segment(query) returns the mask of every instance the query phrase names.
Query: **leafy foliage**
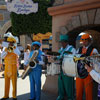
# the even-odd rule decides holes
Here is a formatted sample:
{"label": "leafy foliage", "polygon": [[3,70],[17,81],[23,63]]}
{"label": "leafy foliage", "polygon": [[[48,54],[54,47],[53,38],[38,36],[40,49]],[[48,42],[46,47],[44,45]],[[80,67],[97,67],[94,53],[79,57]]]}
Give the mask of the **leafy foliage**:
{"label": "leafy foliage", "polygon": [[35,2],[33,3],[38,3],[39,9],[38,7],[38,12],[36,13],[32,13],[27,15],[23,14],[24,15],[20,14],[17,14],[13,12],[11,14],[12,30],[13,34],[16,35],[20,35],[25,34],[29,35],[35,33],[35,34],[40,33],[42,33],[51,32],[52,18],[52,17],[48,15],[47,9],[50,5],[50,0],[32,0]]}

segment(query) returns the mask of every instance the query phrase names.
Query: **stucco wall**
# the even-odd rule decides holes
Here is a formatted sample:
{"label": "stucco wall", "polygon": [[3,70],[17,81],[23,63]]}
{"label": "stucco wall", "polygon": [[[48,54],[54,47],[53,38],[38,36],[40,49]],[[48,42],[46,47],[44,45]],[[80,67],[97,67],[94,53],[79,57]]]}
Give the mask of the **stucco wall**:
{"label": "stucco wall", "polygon": [[53,46],[52,50],[54,51],[58,51],[58,50],[60,46],[59,41],[58,43],[59,39],[59,35],[62,34],[66,34],[71,31],[78,27],[80,27],[90,25],[98,25],[96,24],[100,25],[100,1],[98,0],[93,1],[95,0],[63,0],[63,2],[64,3],[60,4],[61,2],[59,0],[55,0],[54,6],[49,8],[48,9],[49,14],[52,16],[52,28],[53,38],[52,42]]}
{"label": "stucco wall", "polygon": [[52,40],[53,44],[52,50],[54,51],[58,51],[59,47],[59,35],[64,33],[60,33],[60,30],[61,26],[66,26],[71,19],[73,15],[74,16],[78,15],[78,13],[74,13],[72,14],[66,14],[55,16],[53,17],[52,24],[53,24],[52,28],[53,38],[53,42]]}
{"label": "stucco wall", "polygon": [[[52,32],[53,36],[52,45],[52,51],[58,51],[58,50],[60,46],[59,39],[59,35],[61,34],[65,34],[69,33],[68,34],[75,29],[80,28],[80,26],[82,30],[82,27],[92,25],[92,26],[99,25],[100,25],[100,0],[55,0],[55,2],[53,6],[53,7],[48,8],[48,12],[52,17]],[[92,33],[96,41],[95,33],[96,34],[100,34],[99,32],[95,32],[92,30],[93,31],[88,31]],[[57,85],[57,84],[54,84],[57,83],[57,81],[56,79],[54,83],[53,81],[55,88],[52,89],[52,92],[54,92]],[[72,40],[74,38],[73,36]],[[48,82],[51,83],[51,81]],[[100,43],[99,41],[98,43]]]}
{"label": "stucco wall", "polygon": [[6,4],[4,0],[0,0],[0,36],[2,37],[4,33],[8,30],[9,27],[11,27],[10,17],[10,13],[7,11]]}
{"label": "stucco wall", "polygon": [[2,27],[10,18],[10,14],[7,10],[6,8],[6,4],[4,0],[0,0],[0,27]]}
{"label": "stucco wall", "polygon": [[86,26],[93,25],[91,26],[100,25],[100,8],[96,8],[98,9],[94,9],[85,11],[74,12],[76,13],[65,14],[53,16],[52,25],[53,40],[52,43],[53,41],[53,46],[52,50],[54,51],[58,51],[58,50],[60,46],[59,42],[59,38],[60,34],[66,34],[71,32],[69,31],[75,30],[73,29]]}

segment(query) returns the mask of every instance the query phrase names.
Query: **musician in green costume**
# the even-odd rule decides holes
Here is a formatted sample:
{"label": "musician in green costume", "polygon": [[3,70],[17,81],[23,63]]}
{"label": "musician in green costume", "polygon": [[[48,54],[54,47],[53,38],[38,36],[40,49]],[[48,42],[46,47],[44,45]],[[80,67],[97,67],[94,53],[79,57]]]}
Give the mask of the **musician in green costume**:
{"label": "musician in green costume", "polygon": [[[61,72],[59,76],[58,77],[58,90],[59,96],[58,94],[57,100],[63,100],[64,98],[65,93],[67,96],[67,100],[73,100],[73,86],[74,82],[73,77],[70,77],[64,74],[62,70],[62,69],[61,67]],[[58,59],[64,60],[63,59],[64,55],[69,54],[64,52],[66,51],[67,52],[71,52],[73,54],[77,53],[76,52],[75,47],[74,49],[72,45],[69,45],[68,40],[69,42],[68,38],[69,39],[68,35],[60,35],[60,42],[62,46],[59,51],[60,55]],[[69,67],[70,69],[70,66]]]}

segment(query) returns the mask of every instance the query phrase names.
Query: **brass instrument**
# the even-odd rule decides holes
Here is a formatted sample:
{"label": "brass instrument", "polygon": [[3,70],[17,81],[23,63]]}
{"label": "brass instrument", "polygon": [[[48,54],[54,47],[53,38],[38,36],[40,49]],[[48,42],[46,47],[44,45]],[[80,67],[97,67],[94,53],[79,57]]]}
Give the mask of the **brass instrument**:
{"label": "brass instrument", "polygon": [[91,62],[93,61],[98,62],[100,62],[100,54],[96,54],[98,55],[87,56],[85,57],[78,57],[74,56],[73,58],[74,62],[76,62],[80,60],[87,60]]}
{"label": "brass instrument", "polygon": [[[94,55],[85,57],[79,57],[81,58],[77,57],[73,57],[73,59],[75,63],[80,60],[82,60],[82,63],[85,64],[86,64],[91,67],[92,66],[94,70],[98,72],[99,74],[100,72],[100,54],[98,54]],[[85,67],[84,66],[84,68],[85,68]]]}
{"label": "brass instrument", "polygon": [[86,57],[78,57],[74,56],[73,59],[75,63],[80,60],[85,60]]}
{"label": "brass instrument", "polygon": [[15,47],[13,46],[9,46],[7,49],[8,52],[14,52]]}
{"label": "brass instrument", "polygon": [[35,60],[38,55],[39,51],[38,53],[38,50],[35,50],[32,56],[29,60],[29,62],[28,66],[24,72],[22,73],[21,78],[24,79],[25,79],[25,78],[32,70],[33,69],[35,68],[37,63],[36,62]]}

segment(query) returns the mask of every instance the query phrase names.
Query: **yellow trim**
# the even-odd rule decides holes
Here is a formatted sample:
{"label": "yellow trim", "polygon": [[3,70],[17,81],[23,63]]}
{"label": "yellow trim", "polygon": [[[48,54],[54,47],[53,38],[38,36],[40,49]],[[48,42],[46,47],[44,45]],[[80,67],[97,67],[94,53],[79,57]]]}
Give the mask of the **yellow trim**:
{"label": "yellow trim", "polygon": [[36,41],[45,39],[49,39],[52,34],[53,33],[47,32],[49,33],[43,34],[39,33],[36,35],[33,34],[33,40]]}
{"label": "yellow trim", "polygon": [[16,43],[16,40],[12,37],[8,37],[7,40],[8,42],[12,42]]}

